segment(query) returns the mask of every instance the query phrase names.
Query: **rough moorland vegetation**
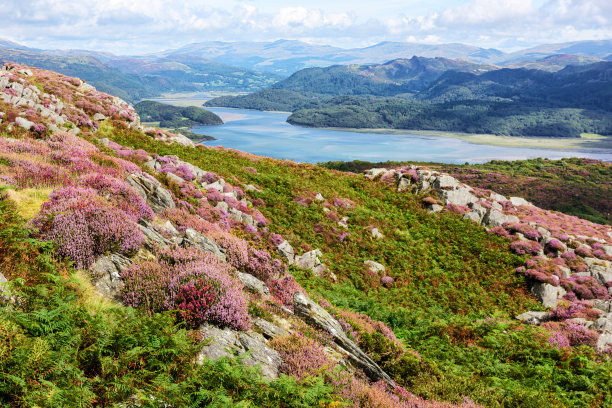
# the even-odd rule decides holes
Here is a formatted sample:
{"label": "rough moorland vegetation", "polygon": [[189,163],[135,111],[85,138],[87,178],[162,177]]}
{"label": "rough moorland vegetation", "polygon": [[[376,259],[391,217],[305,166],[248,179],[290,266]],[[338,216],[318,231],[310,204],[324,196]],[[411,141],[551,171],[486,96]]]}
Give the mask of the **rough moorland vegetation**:
{"label": "rough moorland vegetation", "polygon": [[[609,281],[593,280],[609,273],[612,238],[609,227],[545,211],[482,189],[479,206],[441,205],[458,183],[424,168],[370,173],[370,177],[255,156],[230,149],[198,147],[185,138],[159,129],[141,127],[136,111],[120,100],[98,92],[77,79],[10,64],[0,72],[0,180],[3,192],[0,201],[0,278],[7,278],[0,289],[0,400],[5,406],[170,406],[349,407],[604,406],[612,404],[612,366],[608,346]],[[484,227],[464,218],[481,208],[487,219],[508,222]],[[535,291],[540,300],[553,300],[549,292],[567,291],[553,306],[543,305],[530,291],[530,283],[548,292]],[[448,189],[430,177],[450,183]],[[432,179],[433,190],[422,184]]]}

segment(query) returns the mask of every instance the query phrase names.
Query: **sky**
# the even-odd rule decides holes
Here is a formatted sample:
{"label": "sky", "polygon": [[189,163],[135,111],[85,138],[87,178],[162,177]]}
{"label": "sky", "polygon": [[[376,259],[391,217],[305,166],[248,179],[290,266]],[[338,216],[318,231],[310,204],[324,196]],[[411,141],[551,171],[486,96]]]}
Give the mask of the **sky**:
{"label": "sky", "polygon": [[127,55],[143,54],[179,47],[189,43],[211,41],[274,41],[280,39],[299,40],[314,44],[326,44],[346,48],[369,46],[382,41],[401,41],[427,43],[451,43],[456,42],[509,51],[541,44],[598,39],[612,39],[612,0],[368,0],[315,0],[305,1],[283,0],[213,0],[207,1],[175,0],[1,0],[0,7],[3,23],[0,29],[0,37],[32,47],[47,49],[87,49]]}

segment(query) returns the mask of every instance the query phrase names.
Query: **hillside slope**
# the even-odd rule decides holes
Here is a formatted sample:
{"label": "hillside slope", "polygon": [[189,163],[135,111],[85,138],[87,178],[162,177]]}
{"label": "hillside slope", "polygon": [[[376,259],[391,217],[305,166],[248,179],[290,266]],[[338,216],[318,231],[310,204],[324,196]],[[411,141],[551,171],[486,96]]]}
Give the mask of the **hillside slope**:
{"label": "hillside slope", "polygon": [[451,177],[421,168],[371,171],[365,176],[255,156],[230,149],[198,147],[187,139],[158,129],[141,127],[137,113],[123,101],[96,91],[82,81],[47,71],[7,65],[0,74],[0,182],[0,245],[2,286],[0,324],[0,402],[10,406],[99,406],[130,405],[300,407],[348,407],[604,406],[612,404],[612,383],[609,280],[612,233],[610,227],[539,209],[518,199],[463,185]]}

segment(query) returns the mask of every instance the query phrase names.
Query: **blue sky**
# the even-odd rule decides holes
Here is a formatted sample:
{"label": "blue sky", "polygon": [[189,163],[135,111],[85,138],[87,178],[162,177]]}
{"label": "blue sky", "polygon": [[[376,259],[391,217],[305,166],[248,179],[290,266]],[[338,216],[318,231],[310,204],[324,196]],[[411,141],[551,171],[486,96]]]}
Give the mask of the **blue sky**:
{"label": "blue sky", "polygon": [[1,0],[0,13],[4,16],[0,37],[38,48],[76,48],[101,50],[121,54],[142,54],[177,47],[188,43],[214,40],[227,41],[271,41],[279,39],[295,39],[317,44],[329,44],[347,48],[368,46],[383,41],[402,41],[432,43],[458,42],[510,51],[543,43],[612,38],[612,0],[430,0],[426,1],[404,0],[335,0],[285,1],[223,0],[195,1],[181,0]]}

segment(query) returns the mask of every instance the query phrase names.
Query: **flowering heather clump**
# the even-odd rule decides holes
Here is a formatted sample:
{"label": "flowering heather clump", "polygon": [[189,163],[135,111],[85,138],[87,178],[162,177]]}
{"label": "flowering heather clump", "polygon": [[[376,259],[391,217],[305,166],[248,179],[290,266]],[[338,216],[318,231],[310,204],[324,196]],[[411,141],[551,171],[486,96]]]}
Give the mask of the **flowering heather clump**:
{"label": "flowering heather clump", "polygon": [[354,208],[355,204],[349,199],[345,198],[344,199],[342,198],[334,197],[332,200],[334,206],[338,207],[339,208],[350,209]]}
{"label": "flowering heather clump", "polygon": [[296,281],[292,275],[287,275],[280,279],[274,279],[269,281],[268,286],[273,296],[277,299],[284,305],[292,309],[293,298],[296,292],[303,292],[303,290]]}
{"label": "flowering heather clump", "polygon": [[299,197],[295,197],[293,201],[302,206],[307,207],[313,202],[313,200],[309,198],[302,196],[297,196]]}
{"label": "flowering heather clump", "polygon": [[250,248],[248,250],[248,263],[244,267],[244,271],[252,275],[265,282],[275,277],[284,275],[286,271],[282,263],[279,259],[272,259],[270,255],[267,251]]}
{"label": "flowering heather clump", "polygon": [[592,257],[593,255],[591,248],[590,248],[586,246],[581,246],[575,249],[575,254],[576,254],[583,257]]}
{"label": "flowering heather clump", "polygon": [[193,249],[174,248],[161,252],[159,261],[147,261],[140,264],[131,266],[121,274],[125,284],[122,293],[124,303],[130,306],[142,309],[149,314],[167,310],[179,310],[179,315],[189,324],[194,327],[205,321],[239,330],[249,329],[250,325],[247,301],[242,292],[242,286],[232,275],[232,268],[217,259],[214,255]]}
{"label": "flowering heather clump", "polygon": [[306,337],[301,333],[297,333],[284,336],[278,337],[270,341],[269,346],[278,352],[283,362],[281,367],[281,371],[298,379],[302,380],[310,376],[315,376],[323,370],[328,369],[332,367],[332,363],[327,357],[322,345],[316,341]]}
{"label": "flowering heather clump", "polygon": [[249,261],[249,246],[247,241],[243,240],[228,232],[218,230],[220,231],[213,231],[208,235],[212,239],[226,251],[227,262],[235,268],[241,270],[246,266]]}
{"label": "flowering heather clump", "polygon": [[446,210],[457,214],[464,214],[470,211],[468,207],[451,203],[450,203],[446,205]]}
{"label": "flowering heather clump", "polygon": [[524,255],[528,254],[533,255],[537,255],[542,249],[541,245],[534,241],[515,241],[510,245],[510,249],[515,253],[519,255]]}
{"label": "flowering heather clump", "polygon": [[385,276],[380,279],[381,284],[386,287],[389,287],[394,283],[394,279],[391,277],[389,276]]}
{"label": "flowering heather clump", "polygon": [[273,246],[276,247],[280,245],[284,240],[284,239],[280,234],[272,233],[274,234],[270,234],[269,239]]}
{"label": "flowering heather clump", "polygon": [[573,297],[572,301],[566,300],[560,301],[557,306],[551,313],[551,320],[565,320],[573,318],[588,318],[586,319],[597,318],[600,316],[600,312],[593,308],[592,302],[584,300],[576,300],[576,296],[570,291],[564,298]]}
{"label": "flowering heather clump", "polygon": [[138,250],[143,243],[144,237],[130,216],[124,212],[116,208],[103,199],[93,189],[79,188],[63,188],[50,194],[50,201],[42,205],[41,212],[30,222],[38,229],[42,239],[55,241],[58,254],[65,256],[73,260],[79,268],[87,268],[99,256],[110,252],[126,254]]}
{"label": "flowering heather clump", "polygon": [[550,322],[542,324],[542,326],[550,331],[548,342],[551,346],[559,348],[570,347],[582,345],[588,345],[592,347],[596,346],[599,335],[597,332],[590,330],[578,323],[570,320],[571,321],[555,322]]}
{"label": "flowering heather clump", "polygon": [[207,172],[207,173],[203,175],[201,181],[202,183],[211,184],[219,180],[221,178],[216,174],[211,172]]}
{"label": "flowering heather clump", "polygon": [[257,170],[253,167],[244,167],[243,170],[247,171],[253,174],[257,174]]}
{"label": "flowering heather clump", "polygon": [[435,199],[434,197],[428,196],[429,197],[424,197],[422,200],[423,204],[428,205],[432,205],[439,204],[439,200]]}
{"label": "flowering heather clump", "polygon": [[214,204],[216,204],[216,203],[224,200],[224,196],[217,190],[213,188],[208,188],[206,194],[206,198]]}
{"label": "flowering heather clump", "polygon": [[560,252],[565,250],[565,248],[563,244],[557,239],[552,239],[545,245],[545,249],[548,251],[555,252]]}
{"label": "flowering heather clump", "polygon": [[488,231],[489,233],[494,234],[500,237],[507,238],[509,239],[511,236],[507,230],[503,227],[501,226],[497,226],[493,228],[492,228]]}
{"label": "flowering heather clump", "polygon": [[114,205],[132,217],[136,221],[141,218],[151,220],[154,215],[152,210],[142,197],[129,185],[123,180],[118,179],[100,174],[85,176],[81,181],[81,185],[95,189],[100,195],[105,197],[110,200]]}
{"label": "flowering heather clump", "polygon": [[[171,294],[175,295],[174,301],[176,309],[176,293],[182,288],[193,296],[195,290],[184,287],[190,282],[197,281],[195,288],[203,288],[207,285],[212,287],[202,293],[208,298],[214,300],[207,304],[208,308],[204,310],[195,310],[196,306],[204,304],[202,300],[196,299],[192,296],[187,299],[182,298],[186,303],[181,310],[193,310],[194,314],[187,314],[194,319],[194,324],[198,325],[205,321],[222,326],[227,326],[237,330],[247,330],[251,325],[248,310],[248,303],[243,294],[241,283],[230,275],[232,271],[228,265],[220,261],[212,254],[204,253],[201,260],[185,263],[175,264],[174,277],[170,283]],[[210,296],[211,292],[214,296]]]}
{"label": "flowering heather clump", "polygon": [[541,238],[541,234],[537,230],[530,226],[526,224],[522,223],[511,223],[509,224],[504,224],[505,228],[514,233],[518,232],[524,235],[527,239],[532,240],[536,240]]}
{"label": "flowering heather clump", "polygon": [[591,299],[609,299],[610,297],[606,287],[600,285],[597,280],[590,276],[582,276],[572,275],[570,278],[561,280],[561,286],[568,292],[572,292],[580,299],[588,300]]}

